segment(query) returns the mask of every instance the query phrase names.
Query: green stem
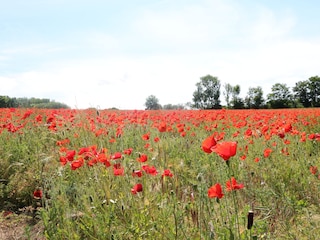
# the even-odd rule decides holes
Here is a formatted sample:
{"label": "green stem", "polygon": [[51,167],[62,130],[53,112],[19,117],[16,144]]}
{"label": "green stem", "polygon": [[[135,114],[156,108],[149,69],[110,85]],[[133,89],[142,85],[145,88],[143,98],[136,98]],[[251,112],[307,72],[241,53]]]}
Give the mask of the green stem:
{"label": "green stem", "polygon": [[[232,189],[231,191],[233,204],[234,205],[235,215],[236,222],[235,223],[235,227],[237,230],[238,237],[240,238],[240,231],[238,211],[238,204],[235,190]],[[233,177],[233,172],[231,167],[229,161],[225,162],[227,163],[228,169],[228,173],[229,181],[231,181],[231,177]]]}

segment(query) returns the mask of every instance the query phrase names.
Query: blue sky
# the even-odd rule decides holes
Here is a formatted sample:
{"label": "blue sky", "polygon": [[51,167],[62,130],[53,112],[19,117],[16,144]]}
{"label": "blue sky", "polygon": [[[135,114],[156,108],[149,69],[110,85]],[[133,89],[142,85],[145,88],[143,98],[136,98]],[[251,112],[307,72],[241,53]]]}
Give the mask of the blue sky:
{"label": "blue sky", "polygon": [[[182,104],[192,101],[192,95],[201,77],[208,74],[218,77],[222,84],[241,85],[241,97],[245,96],[249,87],[262,86],[265,98],[274,83],[286,83],[288,87],[292,87],[298,82],[320,74],[318,59],[320,55],[320,18],[317,11],[320,7],[320,1],[276,0],[120,0],[116,1],[102,0],[13,0],[0,2],[0,95],[7,95],[11,97],[30,97],[47,98],[68,104],[72,108],[96,107],[101,109],[115,107],[122,109],[143,109],[146,98],[151,94],[156,96],[161,104]],[[221,94],[222,102],[225,97]]]}

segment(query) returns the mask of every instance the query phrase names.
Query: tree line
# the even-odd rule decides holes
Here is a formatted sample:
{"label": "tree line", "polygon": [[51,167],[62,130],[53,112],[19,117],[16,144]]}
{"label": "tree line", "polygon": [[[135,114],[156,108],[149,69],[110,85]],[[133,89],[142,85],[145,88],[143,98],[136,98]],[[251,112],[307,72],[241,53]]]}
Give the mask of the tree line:
{"label": "tree line", "polygon": [[0,96],[0,108],[19,108],[17,107],[24,108],[40,108],[51,109],[55,109],[70,108],[66,104],[58,102],[52,101],[50,99],[42,98],[11,98],[8,96]]}
{"label": "tree line", "polygon": [[[207,75],[200,78],[200,81],[196,83],[196,89],[193,93],[192,103],[180,104],[176,105],[168,104],[162,107],[158,100],[154,95],[150,95],[146,100],[145,105],[147,110],[156,109],[184,109],[188,107],[196,109],[221,109],[222,107],[230,109],[257,109],[268,108],[272,109],[287,108],[320,107],[320,77],[316,76],[310,77],[309,79],[297,82],[291,89],[285,83],[277,83],[273,85],[270,92],[265,100],[262,86],[249,87],[247,94],[244,98],[239,97],[241,88],[238,84],[233,86],[227,82],[222,86],[219,79],[210,75]],[[226,107],[221,105],[221,92],[226,103]]]}

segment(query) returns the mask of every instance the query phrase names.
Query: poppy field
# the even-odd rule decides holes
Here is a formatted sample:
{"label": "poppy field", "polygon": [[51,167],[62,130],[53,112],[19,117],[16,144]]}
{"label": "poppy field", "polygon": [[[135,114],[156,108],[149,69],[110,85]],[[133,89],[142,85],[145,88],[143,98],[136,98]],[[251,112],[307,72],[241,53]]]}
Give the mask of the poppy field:
{"label": "poppy field", "polygon": [[30,209],[31,214],[43,227],[43,238],[48,239],[316,239],[320,234],[320,109],[244,110],[159,110],[153,111],[127,110],[88,110],[0,109],[0,211],[3,218],[11,214],[18,214],[23,209]]}

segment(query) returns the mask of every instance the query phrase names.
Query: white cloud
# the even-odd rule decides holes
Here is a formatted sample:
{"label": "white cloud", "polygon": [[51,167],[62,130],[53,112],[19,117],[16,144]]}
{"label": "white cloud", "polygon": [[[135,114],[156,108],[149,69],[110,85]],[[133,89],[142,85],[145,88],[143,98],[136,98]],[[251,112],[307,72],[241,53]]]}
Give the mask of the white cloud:
{"label": "white cloud", "polygon": [[185,52],[193,52],[205,47],[212,47],[230,34],[230,30],[235,26],[238,15],[237,9],[229,3],[227,4],[223,1],[215,0],[213,1],[202,1],[201,5],[197,3],[188,5],[171,6],[168,8],[147,9],[140,14],[132,23],[132,33],[134,37],[136,35],[143,40],[154,47],[158,46],[161,50],[164,46],[173,51],[182,49]]}
{"label": "white cloud", "polygon": [[[319,74],[316,60],[320,53],[320,37],[310,40],[293,38],[292,33],[298,20],[292,11],[277,15],[274,10],[264,7],[257,8],[253,15],[247,8],[230,1],[210,0],[191,5],[172,6],[165,8],[160,3],[156,9],[152,7],[138,11],[136,18],[130,20],[125,28],[115,33],[97,29],[88,31],[78,32],[73,40],[76,46],[67,57],[58,56],[58,62],[53,58],[48,62],[44,61],[37,67],[5,76],[0,77],[2,89],[6,95],[18,97],[37,97],[50,98],[77,108],[97,107],[104,108],[116,107],[123,109],[143,109],[146,98],[152,94],[158,98],[161,104],[176,104],[191,101],[196,82],[200,82],[200,77],[210,74],[217,77],[224,83],[237,84],[241,85],[241,96],[245,96],[249,87],[262,86],[266,96],[274,83],[280,82],[292,87],[294,83]],[[60,45],[52,43],[26,48],[20,46],[0,51],[5,57],[25,54],[31,58],[38,55],[44,56],[51,51],[58,51],[62,54],[69,47],[63,46],[60,41]],[[75,49],[79,49],[79,55],[73,56]],[[68,45],[73,42],[68,39]]]}
{"label": "white cloud", "polygon": [[252,29],[252,39],[257,43],[261,43],[278,41],[283,38],[287,37],[295,26],[296,20],[293,15],[289,12],[285,12],[279,17],[276,16],[274,12],[270,9],[264,7],[258,12],[258,16],[253,24]]}

